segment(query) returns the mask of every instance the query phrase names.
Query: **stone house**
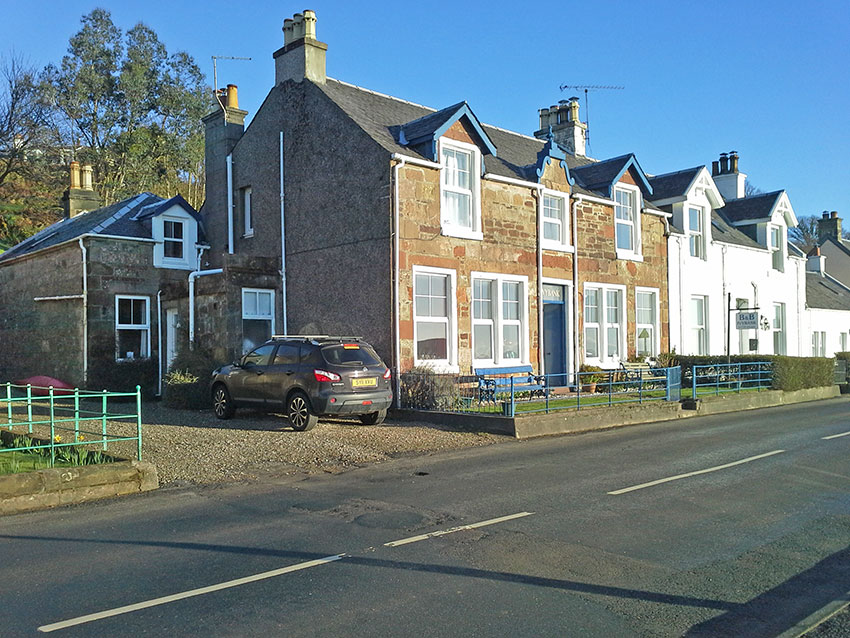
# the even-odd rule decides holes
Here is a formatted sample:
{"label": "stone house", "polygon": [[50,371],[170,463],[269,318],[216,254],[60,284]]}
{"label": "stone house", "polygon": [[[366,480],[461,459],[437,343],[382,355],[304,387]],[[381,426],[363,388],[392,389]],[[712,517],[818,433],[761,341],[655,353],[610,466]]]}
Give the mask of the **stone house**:
{"label": "stone house", "polygon": [[0,379],[13,380],[46,374],[80,387],[114,389],[121,378],[128,386],[147,379],[146,389],[159,380],[185,339],[175,317],[188,315],[187,292],[189,274],[196,270],[204,239],[199,214],[179,195],[166,200],[146,192],[103,208],[92,186],[90,166],[81,167],[71,162],[71,183],[63,198],[65,218],[0,254]]}
{"label": "stone house", "polygon": [[[670,345],[679,353],[715,355],[732,354],[782,354],[804,356],[809,353],[805,307],[806,291],[805,256],[788,239],[788,228],[796,225],[796,217],[785,191],[745,196],[744,188],[746,175],[738,170],[738,156],[734,152],[713,163],[711,173],[703,166],[651,177],[649,182],[655,187],[653,203],[672,214],[669,239]],[[736,330],[734,314],[740,309],[759,313],[759,330]]]}
{"label": "stone house", "polygon": [[324,68],[327,45],[317,40],[315,15],[310,10],[284,22],[284,46],[274,54],[276,83],[247,128],[231,85],[218,110],[205,118],[207,141],[207,197],[201,212],[211,249],[197,283],[198,342],[226,361],[273,333],[350,334],[366,337],[398,374],[417,366],[464,374],[477,367],[530,365],[537,371],[568,376],[583,362],[615,367],[628,357],[667,350],[667,213],[648,203],[653,189],[633,154],[599,162],[585,156],[586,125],[579,120],[577,99],[539,111],[540,127],[533,137],[482,124],[465,101],[437,110],[328,78]]}

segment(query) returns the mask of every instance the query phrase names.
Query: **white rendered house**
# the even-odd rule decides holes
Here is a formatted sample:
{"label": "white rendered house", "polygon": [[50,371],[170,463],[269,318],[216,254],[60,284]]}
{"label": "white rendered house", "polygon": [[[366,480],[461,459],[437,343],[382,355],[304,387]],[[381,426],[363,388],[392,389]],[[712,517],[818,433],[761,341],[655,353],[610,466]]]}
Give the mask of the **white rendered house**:
{"label": "white rendered house", "polygon": [[[810,349],[805,312],[805,256],[788,243],[788,228],[796,226],[797,220],[786,193],[782,191],[746,197],[744,191],[745,175],[737,170],[737,154],[722,155],[710,174],[705,165],[650,178],[654,193],[653,204],[672,214],[668,247],[670,347],[679,353],[717,355],[730,354],[770,354],[809,355]],[[760,328],[754,330],[736,330],[735,325],[735,308],[758,311]]]}
{"label": "white rendered house", "polygon": [[825,271],[826,257],[822,255],[820,248],[815,248],[809,255],[807,262],[806,285],[808,332],[811,336],[810,349],[808,353],[812,356],[831,357],[837,352],[845,352],[850,350],[850,289]]}

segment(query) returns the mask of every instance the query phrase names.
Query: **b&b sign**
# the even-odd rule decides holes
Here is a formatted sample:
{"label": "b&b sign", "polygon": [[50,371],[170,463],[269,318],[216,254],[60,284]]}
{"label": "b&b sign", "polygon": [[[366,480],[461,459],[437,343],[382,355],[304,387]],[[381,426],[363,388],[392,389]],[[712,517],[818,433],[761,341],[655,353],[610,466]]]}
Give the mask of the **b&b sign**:
{"label": "b&b sign", "polygon": [[758,323],[759,317],[758,312],[738,312],[736,315],[736,330],[754,330],[758,329]]}

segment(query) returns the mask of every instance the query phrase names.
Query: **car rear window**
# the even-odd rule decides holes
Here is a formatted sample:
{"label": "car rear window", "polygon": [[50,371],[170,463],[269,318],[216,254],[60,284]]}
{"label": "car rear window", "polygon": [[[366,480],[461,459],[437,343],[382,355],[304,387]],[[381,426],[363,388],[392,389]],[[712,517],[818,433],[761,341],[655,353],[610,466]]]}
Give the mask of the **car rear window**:
{"label": "car rear window", "polygon": [[374,365],[383,365],[380,359],[371,346],[363,344],[334,344],[332,345],[324,346],[321,350],[325,359],[329,364],[336,365],[363,365],[367,366]]}

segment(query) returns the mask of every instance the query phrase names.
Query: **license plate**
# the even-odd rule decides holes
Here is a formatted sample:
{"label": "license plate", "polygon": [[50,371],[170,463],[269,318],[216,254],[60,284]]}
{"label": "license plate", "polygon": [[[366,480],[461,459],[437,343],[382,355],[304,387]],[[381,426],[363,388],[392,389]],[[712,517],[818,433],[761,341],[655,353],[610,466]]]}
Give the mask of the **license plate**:
{"label": "license plate", "polygon": [[352,388],[373,387],[377,387],[377,378],[371,377],[373,378],[358,378],[352,379]]}

